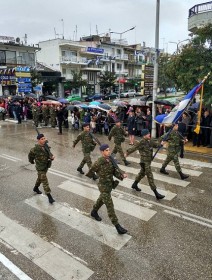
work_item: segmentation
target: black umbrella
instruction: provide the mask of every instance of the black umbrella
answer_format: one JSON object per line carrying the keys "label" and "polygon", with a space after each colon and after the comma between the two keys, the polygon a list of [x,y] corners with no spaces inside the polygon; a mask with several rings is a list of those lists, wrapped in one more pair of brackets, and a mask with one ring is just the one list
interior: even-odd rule
{"label": "black umbrella", "polygon": [[21,100],[25,99],[24,98],[24,97],[17,95],[13,96],[12,97],[12,101]]}
{"label": "black umbrella", "polygon": [[104,111],[108,111],[111,110],[111,106],[107,104],[100,104],[96,107]]}
{"label": "black umbrella", "polygon": [[25,94],[25,97],[37,98],[37,95],[33,93],[28,93],[30,94]]}
{"label": "black umbrella", "polygon": [[169,101],[167,100],[155,100],[154,103],[160,105],[164,105],[174,107],[175,105]]}
{"label": "black umbrella", "polygon": [[78,100],[74,100],[76,101],[71,101],[71,104],[76,105],[83,103],[82,102]]}
{"label": "black umbrella", "polygon": [[77,107],[74,105],[68,105],[66,108],[66,110],[68,110],[72,111]]}
{"label": "black umbrella", "polygon": [[47,100],[52,100],[57,101],[59,100],[55,97],[51,95],[49,95],[45,96],[46,101]]}

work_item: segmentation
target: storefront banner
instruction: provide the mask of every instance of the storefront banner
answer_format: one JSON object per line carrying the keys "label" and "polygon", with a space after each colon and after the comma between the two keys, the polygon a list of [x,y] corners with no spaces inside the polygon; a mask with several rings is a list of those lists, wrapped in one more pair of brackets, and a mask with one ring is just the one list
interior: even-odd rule
{"label": "storefront banner", "polygon": [[19,66],[15,68],[15,71],[18,72],[30,72],[30,67],[21,67]]}
{"label": "storefront banner", "polygon": [[19,83],[30,83],[31,82],[31,78],[18,78],[17,81]]}

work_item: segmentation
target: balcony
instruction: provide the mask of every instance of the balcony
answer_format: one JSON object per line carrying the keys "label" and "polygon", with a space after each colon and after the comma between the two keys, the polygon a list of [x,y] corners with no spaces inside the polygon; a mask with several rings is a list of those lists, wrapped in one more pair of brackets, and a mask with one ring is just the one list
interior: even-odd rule
{"label": "balcony", "polygon": [[63,64],[67,64],[65,65],[72,64],[76,64],[87,65],[87,58],[80,57],[74,56],[64,56],[60,57],[60,63]]}

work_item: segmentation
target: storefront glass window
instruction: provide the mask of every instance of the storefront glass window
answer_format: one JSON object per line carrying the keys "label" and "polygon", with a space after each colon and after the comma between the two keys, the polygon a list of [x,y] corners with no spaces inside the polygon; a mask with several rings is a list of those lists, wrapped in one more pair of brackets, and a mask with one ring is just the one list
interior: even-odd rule
{"label": "storefront glass window", "polygon": [[14,51],[6,51],[6,63],[9,64],[16,64],[17,63],[16,60],[16,52]]}
{"label": "storefront glass window", "polygon": [[6,65],[6,58],[5,51],[0,51],[0,65]]}

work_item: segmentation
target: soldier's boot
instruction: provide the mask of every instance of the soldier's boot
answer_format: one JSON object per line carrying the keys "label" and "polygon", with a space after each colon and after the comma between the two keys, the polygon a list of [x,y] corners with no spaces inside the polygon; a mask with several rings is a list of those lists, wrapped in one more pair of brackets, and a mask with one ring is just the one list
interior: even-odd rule
{"label": "soldier's boot", "polygon": [[123,234],[127,233],[127,230],[123,228],[120,224],[116,224],[118,225],[115,225],[116,229],[119,234]]}
{"label": "soldier's boot", "polygon": [[94,220],[100,221],[103,219],[99,216],[97,211],[93,209],[91,212],[91,216],[94,218],[96,219]]}
{"label": "soldier's boot", "polygon": [[168,173],[165,169],[165,167],[163,167],[160,169],[160,173],[162,173],[166,175],[169,175],[169,171]]}
{"label": "soldier's boot", "polygon": [[152,191],[154,192],[157,199],[160,200],[158,199],[162,199],[166,196],[159,194],[161,193],[157,193],[159,192],[158,191],[156,189]]}
{"label": "soldier's boot", "polygon": [[53,204],[55,201],[51,195],[50,193],[48,194],[47,195],[48,199],[50,204]]}
{"label": "soldier's boot", "polygon": [[183,174],[181,170],[179,173],[182,180],[186,179],[190,176],[189,175]]}
{"label": "soldier's boot", "polygon": [[81,167],[79,167],[78,166],[77,171],[81,173],[79,174],[84,174],[84,173]]}
{"label": "soldier's boot", "polygon": [[123,159],[125,166],[127,166],[131,163],[129,162],[125,159],[124,161]]}
{"label": "soldier's boot", "polygon": [[42,194],[42,192],[40,191],[38,186],[35,186],[33,189],[33,191],[37,193],[38,194]]}
{"label": "soldier's boot", "polygon": [[94,172],[93,179],[93,180],[97,180],[98,178],[98,177]]}
{"label": "soldier's boot", "polygon": [[141,191],[141,189],[137,187],[139,186],[137,186],[138,182],[136,181],[135,180],[131,187],[137,191]]}

